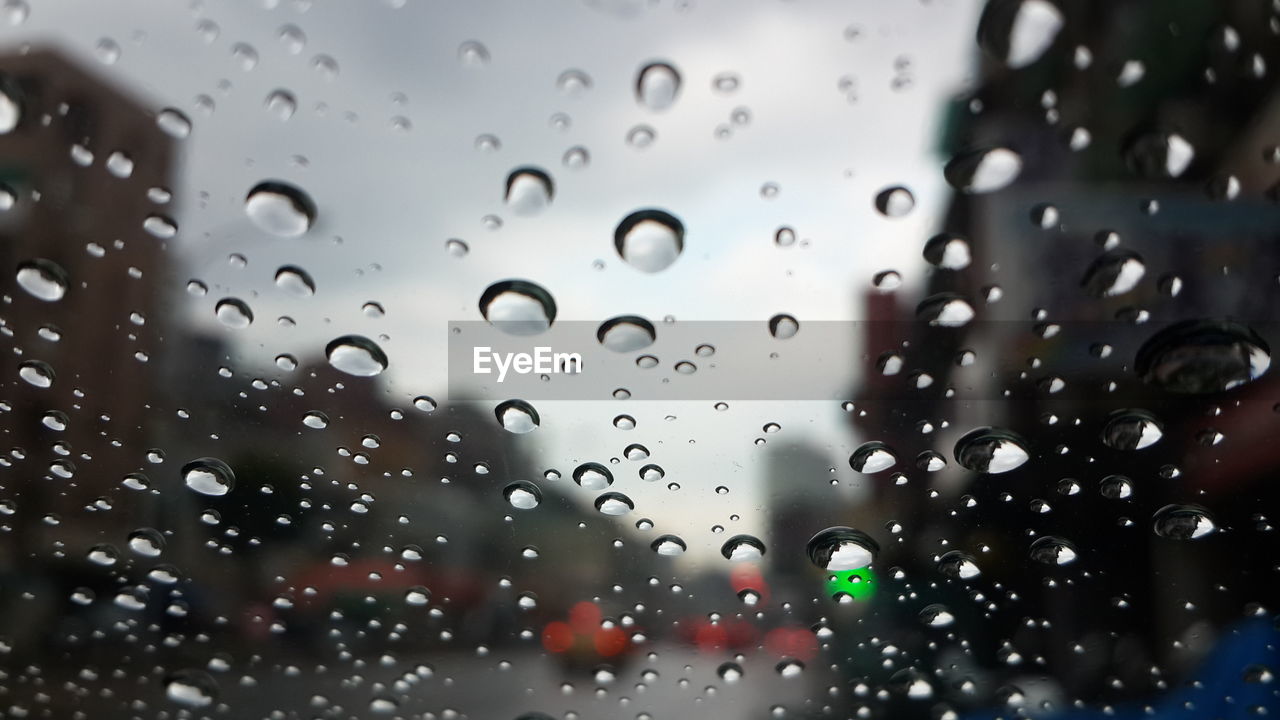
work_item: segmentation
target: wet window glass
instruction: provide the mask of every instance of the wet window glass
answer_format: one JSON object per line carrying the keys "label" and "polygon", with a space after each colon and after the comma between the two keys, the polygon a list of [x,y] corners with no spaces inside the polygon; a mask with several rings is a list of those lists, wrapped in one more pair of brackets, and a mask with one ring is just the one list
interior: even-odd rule
{"label": "wet window glass", "polygon": [[562,2],[387,0],[0,0],[0,718],[504,719],[1253,718],[1280,712],[1280,386],[1270,365],[1280,337],[1280,3],[1269,0],[566,0]]}

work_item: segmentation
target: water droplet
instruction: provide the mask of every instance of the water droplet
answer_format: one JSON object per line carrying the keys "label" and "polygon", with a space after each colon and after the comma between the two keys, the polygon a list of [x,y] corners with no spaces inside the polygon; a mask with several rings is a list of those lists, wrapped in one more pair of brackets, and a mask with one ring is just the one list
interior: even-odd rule
{"label": "water droplet", "polygon": [[309,230],[316,216],[316,208],[312,200],[304,191],[287,183],[273,180],[262,182],[252,188],[246,197],[245,204],[245,211],[253,223],[261,230],[280,237],[298,237]]}
{"label": "water droplet", "polygon": [[[1122,475],[1109,475],[1100,480],[1099,490],[1101,495],[1107,499],[1120,500],[1130,498],[1133,494],[1133,483],[1129,478]],[[1076,494],[1072,491],[1064,494]]]}
{"label": "water droplet", "polygon": [[503,491],[503,496],[511,506],[517,509],[526,510],[535,508],[542,502],[542,494],[540,489],[531,482],[520,480],[508,484]]}
{"label": "water droplet", "polygon": [[1080,285],[1093,297],[1114,297],[1131,291],[1136,287],[1145,274],[1145,264],[1136,252],[1125,250],[1112,250],[1096,258],[1086,271]]}
{"label": "water droplet", "polygon": [[478,41],[471,40],[463,43],[459,46],[458,53],[459,60],[466,66],[478,67],[483,66],[488,64],[490,60],[490,54],[486,47]]}
{"label": "water droplet", "polygon": [[980,570],[972,556],[964,552],[953,550],[942,555],[938,562],[938,568],[941,573],[949,577],[964,580],[975,578],[981,574]]}
{"label": "water droplet", "polygon": [[277,31],[277,38],[288,53],[296,55],[301,53],[305,48],[307,40],[305,33],[295,25],[287,24],[280,27]]}
{"label": "water droplet", "polygon": [[366,377],[376,376],[386,369],[389,362],[387,357],[380,347],[367,337],[356,335],[347,335],[336,338],[326,345],[326,356],[330,365],[341,371],[355,376]]}
{"label": "water droplet", "polygon": [[1134,409],[1117,410],[1111,414],[1102,431],[1102,441],[1109,447],[1120,450],[1134,450],[1147,448],[1162,438],[1162,426],[1152,414],[1144,410]]}
{"label": "water droplet", "polygon": [[323,429],[329,425],[329,419],[325,413],[318,411],[310,411],[305,414],[302,421],[305,426],[314,429]]}
{"label": "water droplet", "polygon": [[23,0],[6,0],[0,8],[0,16],[7,25],[12,26],[18,26],[24,23],[29,15],[29,5]]}
{"label": "water droplet", "polygon": [[40,388],[50,388],[55,379],[55,373],[49,364],[39,360],[26,360],[19,365],[19,377],[31,385]]}
{"label": "water droplet", "polygon": [[580,97],[590,90],[593,84],[591,79],[585,72],[575,69],[570,69],[565,71],[557,78],[556,85],[558,92],[567,97]]}
{"label": "water droplet", "polygon": [[673,105],[680,91],[681,81],[680,73],[671,65],[663,62],[655,62],[644,66],[638,73],[636,83],[636,95],[638,102],[652,111],[662,111]]}
{"label": "water droplet", "polygon": [[753,561],[758,560],[765,554],[766,550],[764,543],[753,535],[740,534],[729,538],[722,546],[720,552],[727,559],[734,561]]}
{"label": "water droplet", "polygon": [[978,35],[979,44],[988,52],[1011,68],[1018,69],[1034,63],[1052,44],[1064,22],[1061,11],[1052,3],[1047,0],[989,0],[979,22]]}
{"label": "water droplet", "polygon": [[1195,149],[1188,141],[1176,132],[1153,131],[1135,135],[1125,144],[1124,155],[1130,169],[1144,177],[1157,179],[1168,178],[1176,178],[1182,175],[1195,157]]}
{"label": "water droplet", "polygon": [[941,604],[931,604],[922,609],[919,614],[920,619],[926,626],[937,628],[950,626],[955,620],[954,614],[945,606]]}
{"label": "water droplet", "polygon": [[228,465],[216,458],[204,457],[190,462],[184,465],[181,470],[181,474],[187,487],[201,494],[212,496],[218,496],[225,495],[233,489],[235,481],[234,473]]}
{"label": "water droplet", "polygon": [[687,547],[686,543],[680,538],[674,535],[664,534],[655,539],[650,545],[651,549],[659,555],[671,557],[681,555],[686,551]]}
{"label": "water droplet", "polygon": [[969,266],[971,262],[971,252],[968,240],[962,236],[948,233],[944,233],[933,236],[926,242],[923,252],[923,256],[925,260],[936,267],[949,270],[959,270]]}
{"label": "water droplet", "polygon": [[52,261],[41,258],[25,261],[18,265],[16,277],[18,284],[32,296],[47,302],[54,302],[59,300],[65,295],[69,283],[67,274],[63,268]]}
{"label": "water droplet", "polygon": [[736,684],[743,676],[743,669],[738,663],[732,662],[726,662],[717,667],[717,675],[727,684]]}
{"label": "water droplet", "polygon": [[803,673],[805,666],[803,662],[797,659],[791,658],[785,658],[775,665],[775,671],[782,677],[788,679],[793,679],[799,677]]}
{"label": "water droplet", "polygon": [[290,119],[296,111],[297,106],[297,102],[294,96],[288,91],[282,89],[278,89],[271,92],[267,97],[265,103],[266,110],[273,116],[282,122]]}
{"label": "water droplet", "polygon": [[150,214],[144,218],[143,227],[146,232],[154,237],[161,239],[169,239],[175,237],[178,231],[176,223],[169,217],[159,214]]}
{"label": "water droplet", "polygon": [[615,247],[620,257],[630,265],[642,271],[652,273],[661,271],[676,261],[684,247],[684,226],[676,217],[664,211],[655,209],[646,209],[633,212],[621,221],[615,231]]}
{"label": "water droplet", "polygon": [[964,298],[952,293],[938,293],[927,298],[917,306],[916,314],[918,318],[933,326],[952,327],[964,326],[974,318],[975,312],[972,307]]}
{"label": "water droplet", "polygon": [[215,313],[218,320],[224,325],[231,328],[242,329],[252,324],[254,317],[252,311],[246,303],[236,298],[224,298],[216,303]]}
{"label": "water droplet", "polygon": [[509,174],[506,181],[505,202],[514,214],[524,216],[536,215],[546,209],[550,204],[554,195],[554,186],[551,177],[542,169],[534,167],[520,167]]}
{"label": "water droplet", "polygon": [[173,108],[166,108],[157,115],[156,120],[157,126],[164,132],[172,137],[180,139],[188,137],[192,129],[192,123],[186,115]]}
{"label": "water droplet", "polygon": [[1213,533],[1217,529],[1207,509],[1197,505],[1183,504],[1171,504],[1163,507],[1153,514],[1153,529],[1156,535],[1165,538],[1180,540],[1198,539]]}
{"label": "water droplet", "polygon": [[965,468],[978,473],[998,474],[1014,470],[1028,461],[1030,457],[1026,449],[1025,441],[1015,433],[1004,429],[989,427],[980,427],[962,436],[957,442],[954,449],[955,459]]}
{"label": "water droplet", "polygon": [[1055,536],[1045,536],[1037,539],[1031,544],[1029,552],[1031,559],[1044,564],[1063,566],[1074,562],[1078,557],[1078,551],[1075,545],[1069,541]]}
{"label": "water droplet", "polygon": [[884,189],[875,197],[875,206],[882,215],[893,218],[902,217],[910,213],[915,208],[915,197],[906,187],[896,186]]}
{"label": "water droplet", "polygon": [[580,486],[588,490],[601,490],[610,486],[614,480],[612,473],[600,463],[588,462],[580,465],[574,470],[572,475],[575,482]]}
{"label": "water droplet", "polygon": [[539,334],[547,330],[555,319],[556,305],[550,293],[537,284],[523,280],[505,280],[490,285],[481,296],[479,307],[482,315],[491,325],[508,334],[525,336]]}
{"label": "water droplet", "polygon": [[827,572],[837,572],[862,569],[868,566],[874,561],[880,550],[878,543],[865,533],[845,526],[835,526],[823,530],[811,537],[806,546],[806,552],[813,565]]}
{"label": "water droplet", "polygon": [[1270,363],[1269,347],[1255,331],[1240,323],[1224,320],[1188,320],[1166,327],[1145,341],[1135,356],[1134,369],[1145,382],[1175,393],[1201,394],[1229,390],[1256,379],[1266,372]]}
{"label": "water droplet", "polygon": [[619,316],[608,320],[601,324],[597,332],[597,338],[601,345],[615,352],[625,353],[642,349],[652,344],[657,336],[654,326],[646,319],[636,316]]}
{"label": "water droplet", "polygon": [[634,509],[634,502],[624,494],[616,492],[606,492],[595,499],[595,507],[601,514],[612,516],[619,516],[624,515],[630,512]]}
{"label": "water droplet", "polygon": [[299,267],[291,265],[278,267],[275,277],[275,283],[278,288],[290,295],[301,298],[313,296],[316,290],[315,282],[305,270]]}
{"label": "water droplet", "polygon": [[926,472],[937,472],[943,469],[947,466],[947,462],[944,456],[931,450],[925,450],[918,454],[916,460],[916,467]]}
{"label": "water droplet", "polygon": [[159,531],[149,528],[141,528],[128,535],[127,543],[130,550],[142,556],[150,558],[158,557],[163,551],[165,544],[164,538]]}
{"label": "water droplet", "polygon": [[897,463],[897,457],[885,443],[877,441],[871,441],[863,444],[854,451],[849,460],[850,466],[856,471],[869,474],[883,471],[892,467]]}
{"label": "water droplet", "polygon": [[566,167],[573,169],[579,169],[587,167],[590,163],[590,155],[586,148],[579,146],[575,146],[568,149],[564,154],[562,160],[562,164]]}
{"label": "water droplet", "polygon": [[972,194],[979,194],[997,191],[1007,186],[1017,178],[1022,168],[1022,157],[1008,148],[998,147],[974,150],[958,154],[948,162],[944,170],[944,175],[948,183],[961,192]]}
{"label": "water droplet", "polygon": [[539,415],[532,405],[522,400],[512,399],[503,402],[496,406],[495,414],[499,422],[505,430],[514,434],[523,434],[531,432],[541,424]]}
{"label": "water droplet", "polygon": [[793,316],[786,314],[779,314],[772,317],[768,322],[768,327],[771,335],[775,338],[781,340],[785,340],[795,336],[798,333],[800,326],[799,322]]}
{"label": "water droplet", "polygon": [[626,136],[626,142],[629,146],[642,150],[647,148],[653,144],[656,139],[656,131],[651,127],[647,125],[637,125],[629,130]]}
{"label": "water droplet", "polygon": [[165,681],[165,695],[171,702],[188,707],[197,708],[208,707],[214,703],[218,694],[218,687],[211,675],[201,670],[188,669],[178,671],[167,677]]}

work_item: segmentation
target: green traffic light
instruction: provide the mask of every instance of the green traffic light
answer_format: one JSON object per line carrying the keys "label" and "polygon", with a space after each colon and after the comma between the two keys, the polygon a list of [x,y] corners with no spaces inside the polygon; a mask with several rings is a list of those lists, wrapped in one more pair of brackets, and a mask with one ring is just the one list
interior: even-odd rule
{"label": "green traffic light", "polygon": [[842,595],[847,595],[856,601],[870,598],[875,593],[878,584],[873,571],[868,567],[851,570],[834,572],[829,574],[826,581],[826,589],[828,597],[838,598]]}

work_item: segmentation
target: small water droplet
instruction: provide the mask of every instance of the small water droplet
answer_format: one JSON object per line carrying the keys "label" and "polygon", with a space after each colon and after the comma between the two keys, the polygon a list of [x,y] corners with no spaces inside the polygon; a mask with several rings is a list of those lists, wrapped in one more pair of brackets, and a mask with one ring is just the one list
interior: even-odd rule
{"label": "small water droplet", "polygon": [[652,344],[657,336],[654,326],[646,319],[636,316],[619,316],[608,320],[601,324],[597,331],[597,338],[601,345],[615,352],[625,353],[642,349]]}
{"label": "small water droplet", "polygon": [[671,557],[682,555],[687,550],[687,545],[682,539],[677,536],[668,534],[664,534],[655,539],[650,546],[653,551],[659,555]]}
{"label": "small water droplet", "polygon": [[902,217],[910,213],[915,208],[915,197],[906,187],[896,186],[884,189],[875,197],[875,207],[882,215],[892,218]]}
{"label": "small water droplet", "polygon": [[616,492],[606,492],[595,499],[595,506],[597,511],[605,515],[614,516],[619,516],[624,515],[630,512],[634,509],[634,502],[624,494]]}
{"label": "small water droplet", "polygon": [[506,182],[505,201],[508,207],[514,214],[524,216],[535,215],[545,210],[550,204],[554,195],[554,188],[552,178],[542,169],[534,167],[522,167],[514,170],[508,175]]}
{"label": "small water droplet", "polygon": [[979,194],[997,191],[1011,184],[1019,175],[1023,165],[1021,155],[1007,148],[997,147],[993,148],[973,150],[956,155],[946,165],[944,175],[948,183],[961,192],[971,194]]}
{"label": "small water droplet", "polygon": [[1039,538],[1032,543],[1029,550],[1029,554],[1032,559],[1038,562],[1051,565],[1063,566],[1074,562],[1078,557],[1078,551],[1075,545],[1069,541],[1059,537],[1051,536],[1045,536]]}
{"label": "small water droplet", "polygon": [[520,480],[508,484],[503,490],[503,496],[511,506],[517,509],[526,510],[535,508],[542,502],[542,494],[540,489],[531,482]]}
{"label": "small water droplet", "polygon": [[224,325],[231,328],[240,329],[246,328],[252,324],[254,317],[252,311],[246,303],[236,298],[224,298],[216,303],[215,313],[218,320]]}

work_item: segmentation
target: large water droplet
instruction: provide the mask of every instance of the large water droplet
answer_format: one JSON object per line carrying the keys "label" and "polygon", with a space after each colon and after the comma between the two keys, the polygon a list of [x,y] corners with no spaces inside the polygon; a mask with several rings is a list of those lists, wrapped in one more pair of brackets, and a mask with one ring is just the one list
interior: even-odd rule
{"label": "large water droplet", "polygon": [[989,0],[978,25],[978,42],[988,52],[1011,68],[1018,69],[1034,63],[1052,44],[1064,22],[1062,13],[1054,4],[1045,0]]}
{"label": "large water droplet", "polygon": [[1136,252],[1125,250],[1112,250],[1100,256],[1091,263],[1080,284],[1093,297],[1112,297],[1129,292],[1136,287],[1145,274],[1145,264]]}
{"label": "large water droplet", "polygon": [[588,462],[580,465],[574,470],[572,475],[575,482],[580,486],[589,490],[601,490],[610,486],[614,479],[611,472],[601,464],[593,462]]}
{"label": "large water droplet", "polygon": [[295,97],[288,91],[282,89],[278,89],[271,92],[267,97],[265,101],[265,107],[267,112],[282,122],[290,119],[296,111],[297,103]]}
{"label": "large water droplet", "polygon": [[171,701],[177,704],[194,708],[208,707],[214,703],[218,694],[218,687],[211,675],[201,670],[189,669],[177,671],[165,679],[165,695]]}
{"label": "large water droplet", "polygon": [[1074,562],[1078,557],[1078,551],[1075,545],[1069,541],[1055,536],[1045,536],[1037,539],[1030,545],[1029,554],[1032,560],[1046,564],[1062,566]]}
{"label": "large water droplet", "polygon": [[932,237],[926,242],[923,252],[924,259],[931,264],[942,269],[959,270],[968,266],[971,262],[971,252],[969,243],[966,238],[958,235],[943,233]]}
{"label": "large water droplet", "polygon": [[878,193],[875,199],[875,206],[882,215],[893,218],[902,217],[910,213],[915,206],[915,198],[909,189],[899,186],[887,188]]}
{"label": "large water droplet", "polygon": [[768,325],[770,333],[774,338],[781,340],[785,340],[795,336],[799,332],[800,325],[797,319],[788,314],[779,314],[774,316],[768,321]]}
{"label": "large water droplet", "polygon": [[965,468],[978,473],[998,474],[1014,470],[1028,461],[1029,457],[1024,440],[1016,434],[1007,430],[989,427],[980,427],[966,434],[957,441],[954,450],[955,459]]}
{"label": "large water droplet", "polygon": [[287,265],[279,268],[275,276],[276,286],[285,292],[295,297],[309,297],[315,294],[316,288],[314,280],[304,269],[296,266]]}
{"label": "large water droplet", "polygon": [[1153,529],[1156,535],[1165,538],[1181,540],[1198,539],[1213,533],[1217,528],[1207,509],[1198,505],[1184,504],[1170,504],[1156,511],[1153,516]]}
{"label": "large water droplet", "polygon": [[515,335],[535,335],[546,331],[556,317],[556,304],[550,293],[537,284],[523,280],[505,280],[490,285],[481,296],[479,306],[482,315],[491,325],[508,334]]}
{"label": "large water droplet", "polygon": [[215,496],[225,495],[233,489],[235,481],[234,473],[228,465],[219,459],[210,457],[204,457],[190,462],[184,465],[180,471],[185,484],[191,489],[204,495]]}
{"label": "large water droplet", "polygon": [[1266,372],[1270,364],[1269,346],[1254,330],[1240,323],[1224,320],[1188,320],[1170,326],[1158,332],[1146,341],[1137,352],[1134,364],[1135,372],[1146,382],[1171,392],[1198,394],[1229,390],[1256,379]]}
{"label": "large water droplet", "polygon": [[1124,155],[1127,163],[1133,171],[1144,177],[1156,179],[1180,177],[1186,170],[1195,156],[1195,148],[1184,138],[1176,132],[1153,131],[1135,135],[1125,144]]}
{"label": "large water droplet", "polygon": [[684,226],[676,217],[664,211],[655,209],[646,209],[631,213],[618,224],[615,233],[615,247],[620,257],[630,265],[642,271],[651,273],[663,270],[676,261],[684,247]]}
{"label": "large water droplet", "polygon": [[505,202],[514,214],[527,216],[540,213],[550,205],[554,195],[554,185],[550,175],[540,168],[532,167],[521,167],[511,172],[507,177],[505,189]]}
{"label": "large water droplet", "polygon": [[516,434],[523,434],[531,432],[540,425],[540,418],[535,408],[527,402],[517,399],[511,399],[503,402],[496,406],[495,414],[502,427],[509,432]]}
{"label": "large water droplet", "polygon": [[597,340],[605,347],[613,351],[622,353],[635,351],[647,347],[653,343],[656,337],[655,327],[647,320],[638,316],[619,316],[608,320],[601,324],[597,331]]}
{"label": "large water droplet", "polygon": [[151,528],[141,528],[128,535],[127,543],[130,550],[139,555],[150,558],[157,557],[162,554],[165,544],[164,538],[160,532]]}
{"label": "large water droplet", "polygon": [[69,283],[67,274],[61,266],[47,259],[39,258],[33,260],[25,261],[18,265],[16,279],[19,285],[31,295],[43,301],[50,302],[58,301],[65,295]]}
{"label": "large water droplet", "polygon": [[820,531],[809,540],[806,546],[806,553],[815,566],[829,572],[836,572],[861,569],[870,565],[875,559],[880,549],[878,543],[865,533],[845,526],[835,526]]}
{"label": "large water droplet", "polygon": [[254,317],[252,311],[246,303],[237,298],[225,298],[216,303],[215,313],[218,320],[224,325],[231,328],[242,329],[252,324]]}
{"label": "large water droplet", "polygon": [[919,617],[923,623],[930,627],[946,627],[954,623],[955,617],[953,613],[945,606],[941,604],[931,604],[922,609],[919,614]]}
{"label": "large water droplet", "polygon": [[192,124],[188,117],[180,111],[173,108],[166,108],[159,113],[156,118],[156,124],[164,132],[172,137],[180,139],[185,138],[191,134]]}
{"label": "large water droplet", "polygon": [[1022,160],[1019,154],[1007,148],[993,148],[973,150],[956,155],[945,167],[944,175],[948,183],[961,192],[975,194],[994,192],[1007,186],[1017,178],[1022,168]]}
{"label": "large water droplet", "polygon": [[653,541],[650,546],[653,551],[660,555],[672,557],[681,555],[686,551],[687,547],[686,543],[680,538],[674,535],[667,534],[660,536]]}
{"label": "large water droplet", "polygon": [[972,555],[959,551],[953,550],[942,555],[938,562],[938,568],[941,573],[949,577],[967,580],[979,576],[981,572]]}
{"label": "large water droplet", "polygon": [[730,538],[721,546],[721,554],[727,559],[734,561],[753,561],[758,560],[765,554],[766,550],[764,543],[756,537],[751,535],[741,534]]}
{"label": "large water droplet", "polygon": [[871,441],[863,444],[854,451],[849,460],[850,466],[856,471],[869,474],[883,471],[892,467],[897,463],[897,458],[893,451],[883,442]]}
{"label": "large water droplet", "polygon": [[531,482],[519,480],[507,485],[503,491],[503,496],[511,506],[517,509],[526,510],[535,508],[541,503],[542,497],[541,490]]}
{"label": "large water droplet", "polygon": [[917,306],[916,314],[918,318],[933,326],[952,327],[961,327],[970,322],[975,316],[975,312],[971,304],[962,297],[953,293],[938,293],[927,298]]}
{"label": "large water droplet", "polygon": [[601,514],[612,516],[619,516],[624,515],[630,512],[634,509],[634,503],[630,498],[623,494],[618,492],[606,492],[595,499],[595,507]]}
{"label": "large water droplet", "polygon": [[1152,414],[1144,410],[1134,409],[1125,409],[1112,413],[1102,430],[1102,441],[1109,447],[1120,450],[1132,450],[1143,449],[1152,445],[1162,438],[1162,426]]}
{"label": "large water droplet", "polygon": [[326,347],[326,356],[330,365],[341,371],[355,376],[366,377],[376,376],[388,367],[388,358],[379,346],[367,337],[356,335],[344,335],[329,342]]}
{"label": "large water droplet", "polygon": [[636,95],[639,102],[650,110],[659,111],[667,109],[674,103],[680,91],[681,79],[679,72],[671,65],[664,62],[655,62],[644,66],[638,73],[636,83]]}
{"label": "large water droplet", "polygon": [[40,388],[50,388],[55,380],[55,373],[53,369],[48,363],[38,360],[27,360],[19,364],[19,377],[31,385]]}
{"label": "large water droplet", "polygon": [[245,212],[259,229],[280,237],[298,237],[309,230],[317,213],[316,207],[310,197],[303,190],[282,181],[272,180],[262,182],[252,188],[246,197]]}

